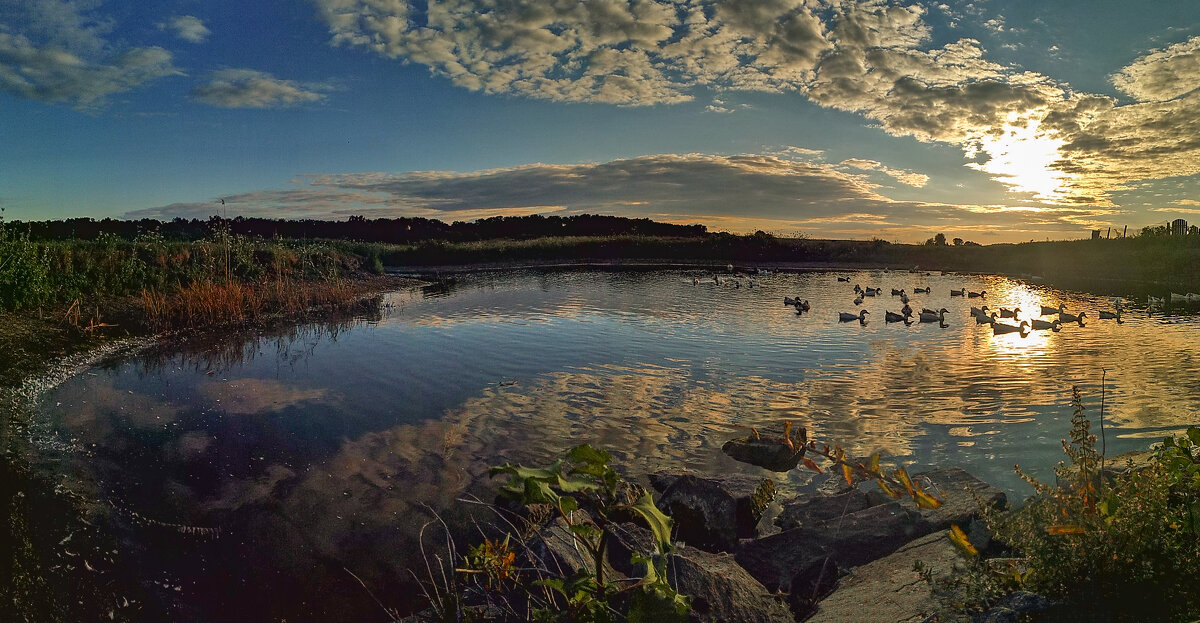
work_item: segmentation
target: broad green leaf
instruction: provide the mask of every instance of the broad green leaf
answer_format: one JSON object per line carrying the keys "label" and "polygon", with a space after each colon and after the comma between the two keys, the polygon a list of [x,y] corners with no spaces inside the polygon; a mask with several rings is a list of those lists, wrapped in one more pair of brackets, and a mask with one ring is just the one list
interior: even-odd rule
{"label": "broad green leaf", "polygon": [[595,537],[601,534],[601,530],[590,524],[584,523],[579,524],[574,524],[570,526],[569,530],[576,535],[587,538]]}
{"label": "broad green leaf", "polygon": [[562,492],[567,493],[573,493],[592,490],[598,488],[595,482],[579,479],[569,479],[559,476],[557,479],[557,485]]}
{"label": "broad green leaf", "polygon": [[656,539],[659,553],[665,553],[671,550],[671,538],[672,520],[660,511],[656,506],[652,495],[648,492],[642,495],[630,508],[638,513],[645,519]]}
{"label": "broad green leaf", "polygon": [[587,444],[581,444],[571,449],[568,453],[568,458],[572,461],[579,463],[585,463],[595,465],[600,465],[607,464],[611,459],[611,454],[606,451],[598,450]]}
{"label": "broad green leaf", "polygon": [[547,468],[539,468],[527,467],[519,465],[507,464],[500,466],[494,466],[489,468],[489,476],[493,476],[504,473],[511,474],[519,478],[531,478],[550,481],[558,477],[562,470],[562,464],[561,460],[557,460]]}
{"label": "broad green leaf", "polygon": [[575,498],[568,496],[564,496],[559,499],[558,505],[560,509],[564,514],[568,514],[578,509],[578,502]]}
{"label": "broad green leaf", "polygon": [[524,480],[524,491],[523,502],[527,504],[532,503],[548,503],[557,505],[560,496],[552,490],[548,483],[535,479],[529,478]]}
{"label": "broad green leaf", "polygon": [[1186,434],[1187,438],[1195,445],[1200,445],[1200,427],[1192,426],[1187,429]]}

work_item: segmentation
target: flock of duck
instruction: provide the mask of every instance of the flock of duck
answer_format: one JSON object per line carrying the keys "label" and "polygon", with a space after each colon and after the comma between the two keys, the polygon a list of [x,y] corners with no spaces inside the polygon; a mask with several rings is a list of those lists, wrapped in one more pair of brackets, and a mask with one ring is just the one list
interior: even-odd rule
{"label": "flock of duck", "polygon": [[[1058,307],[1040,305],[1040,316],[1017,322],[1023,311],[1018,307],[1011,309],[1001,307],[998,311],[991,310],[986,304],[970,308],[970,314],[977,324],[991,324],[994,334],[1019,333],[1024,335],[1033,330],[1044,330],[1059,331],[1064,324],[1073,323],[1083,326],[1087,314],[1084,310],[1076,314],[1066,312],[1065,304],[1060,303]],[[936,310],[923,307],[918,313],[909,304],[911,299],[905,289],[891,288],[891,295],[898,298],[903,306],[899,313],[885,310],[885,323],[901,322],[909,326],[915,321],[921,323],[937,323],[943,327],[948,326],[944,320],[948,311],[945,307]],[[856,306],[861,306],[866,298],[882,296],[883,288],[854,285],[854,291],[856,297],[853,301]],[[1122,298],[1115,298],[1113,311],[1098,311],[1099,319],[1114,319],[1120,323],[1123,310]],[[862,309],[857,313],[839,311],[839,322],[857,321],[865,325],[870,311]],[[807,300],[796,297],[784,297],[785,306],[794,307],[799,315],[811,310],[811,306]],[[987,297],[987,291],[974,292],[961,288],[950,290],[950,297],[976,298],[983,299]],[[931,287],[913,288],[913,294],[930,294]],[[849,282],[849,277],[837,277],[838,282]],[[1200,301],[1200,295],[1187,295],[1197,297],[1193,300]],[[1012,322],[1003,322],[1008,318]]]}

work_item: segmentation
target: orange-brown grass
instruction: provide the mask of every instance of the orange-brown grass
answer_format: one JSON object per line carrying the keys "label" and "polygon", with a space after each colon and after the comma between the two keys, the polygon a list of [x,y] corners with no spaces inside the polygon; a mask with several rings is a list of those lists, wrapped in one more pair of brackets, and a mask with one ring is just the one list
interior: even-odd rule
{"label": "orange-brown grass", "polygon": [[141,296],[147,324],[155,330],[159,330],[246,323],[270,314],[299,314],[315,307],[346,309],[352,307],[359,295],[348,282],[299,282],[279,278],[272,281],[258,283],[202,281],[184,286],[169,294],[156,290],[143,289]]}

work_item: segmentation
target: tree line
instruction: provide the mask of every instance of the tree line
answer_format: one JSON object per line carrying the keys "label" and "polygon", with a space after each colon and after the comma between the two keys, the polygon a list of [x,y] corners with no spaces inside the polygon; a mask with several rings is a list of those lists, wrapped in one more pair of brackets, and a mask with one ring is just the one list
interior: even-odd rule
{"label": "tree line", "polygon": [[26,222],[14,221],[8,225],[38,241],[75,239],[92,240],[105,235],[129,239],[148,234],[157,234],[169,240],[192,241],[207,238],[224,231],[234,234],[267,238],[317,238],[400,244],[430,240],[461,242],[502,238],[525,239],[552,236],[577,236],[588,237],[634,235],[699,238],[708,235],[705,225],[680,225],[657,222],[648,219],[586,214],[567,216],[535,216],[500,216],[468,222],[456,221],[448,224],[437,219],[417,218],[368,219],[361,216],[351,216],[346,221],[273,219],[237,217],[229,219],[213,216],[207,219],[175,219],[168,221],[149,219],[132,220],[80,218]]}

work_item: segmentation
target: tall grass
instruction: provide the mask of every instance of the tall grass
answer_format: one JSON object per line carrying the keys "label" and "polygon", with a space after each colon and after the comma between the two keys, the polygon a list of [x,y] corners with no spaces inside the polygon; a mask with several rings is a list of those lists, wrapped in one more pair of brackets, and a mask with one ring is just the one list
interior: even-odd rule
{"label": "tall grass", "polygon": [[[369,256],[356,254],[347,245],[316,241],[270,240],[223,235],[215,239],[195,242],[169,242],[151,233],[130,241],[103,235],[93,241],[78,240],[38,242],[0,222],[0,311],[14,311],[96,297],[141,297],[145,301],[178,293],[185,298],[195,298],[199,292],[208,292],[200,298],[228,300],[232,297],[244,297],[237,306],[252,312],[261,306],[253,298],[286,298],[273,294],[249,293],[251,284],[265,284],[269,290],[300,283],[332,283],[365,269],[377,269],[379,252],[375,250],[374,263]],[[222,284],[219,296],[214,284]],[[221,307],[233,308],[233,301]]]}

